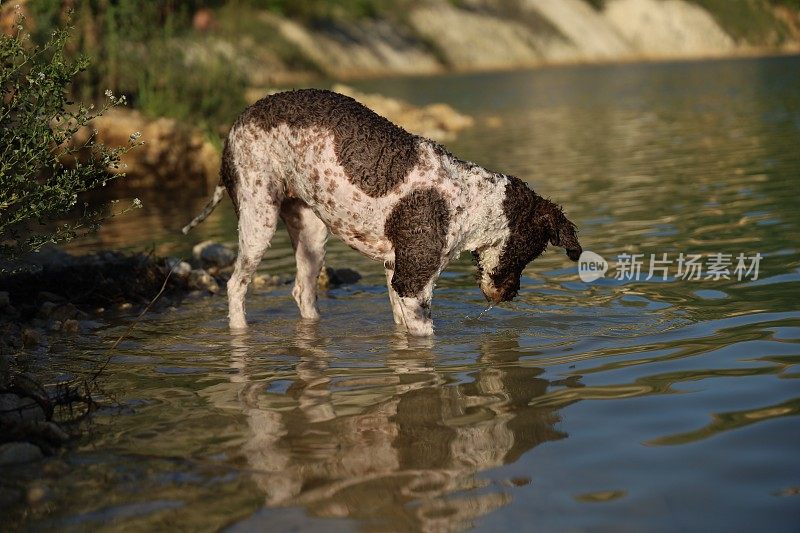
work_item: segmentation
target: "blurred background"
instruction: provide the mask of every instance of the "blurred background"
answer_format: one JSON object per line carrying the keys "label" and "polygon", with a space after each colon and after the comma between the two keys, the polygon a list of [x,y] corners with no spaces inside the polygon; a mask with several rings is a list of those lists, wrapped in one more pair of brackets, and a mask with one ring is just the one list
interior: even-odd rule
{"label": "blurred background", "polygon": [[[126,96],[128,107],[113,109],[95,121],[102,142],[123,146],[132,132],[142,131],[145,143],[125,156],[128,178],[101,192],[101,198],[145,199],[143,211],[109,222],[99,235],[73,244],[79,248],[155,245],[160,253],[187,251],[170,236],[199,209],[217,179],[219,151],[228,127],[245,106],[277,89],[308,86],[329,87],[355,96],[377,111],[412,131],[444,141],[458,142],[459,133],[475,127],[493,129],[508,127],[500,113],[477,109],[482,105],[494,106],[502,94],[483,93],[469,99],[470,85],[440,75],[508,71],[551,65],[615,64],[651,60],[701,59],[795,53],[800,49],[800,0],[791,0],[287,0],[165,0],[150,2],[131,0],[21,0],[0,5],[3,32],[14,31],[17,14],[24,14],[26,30],[42,44],[56,26],[74,26],[68,52],[89,57],[90,67],[72,82],[72,92],[79,102],[103,102],[107,91]],[[130,224],[143,223],[150,229],[139,239]],[[446,80],[436,90],[426,78],[432,74]],[[221,237],[232,229],[230,224],[207,237]],[[481,152],[461,154],[488,163]],[[604,81],[616,73],[610,69],[596,77]],[[376,85],[369,80],[388,78],[396,81]],[[413,86],[428,87],[432,92],[413,90]],[[180,190],[180,194],[160,194],[164,190]],[[213,218],[205,232],[221,221]],[[409,102],[434,106],[419,108]]]}
{"label": "blurred background", "polygon": [[133,106],[151,116],[168,116],[213,127],[230,121],[247,101],[262,96],[266,88],[307,83],[312,80],[518,68],[552,64],[610,62],[650,59],[728,56],[798,50],[800,42],[799,0],[345,0],[336,2],[320,0],[165,0],[149,2],[130,0],[23,0],[3,3],[2,19],[5,29],[13,26],[18,5],[28,17],[26,23],[40,41],[57,25],[65,24],[71,11],[76,37],[72,43],[73,52],[89,55],[93,67],[75,84],[79,96],[100,98],[107,89],[127,95]]}

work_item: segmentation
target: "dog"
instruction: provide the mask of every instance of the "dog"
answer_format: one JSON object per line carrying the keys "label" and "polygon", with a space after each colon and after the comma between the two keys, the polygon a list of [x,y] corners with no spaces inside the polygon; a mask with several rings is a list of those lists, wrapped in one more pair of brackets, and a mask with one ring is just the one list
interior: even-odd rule
{"label": "dog", "polygon": [[409,133],[349,97],[328,90],[308,89],[283,92],[265,97],[246,109],[233,124],[223,149],[219,184],[204,211],[182,230],[184,234],[207,217],[227,191],[238,219],[239,249],[232,276],[227,284],[230,329],[246,328],[244,301],[249,282],[275,233],[279,217],[285,222],[296,256],[297,274],[292,294],[304,319],[318,319],[317,282],[325,256],[325,245],[330,231],[360,253],[384,264],[394,321],[414,336],[432,336],[431,301],[434,284],[442,270],[464,251],[471,251],[477,265],[479,287],[491,304],[512,300],[518,292],[522,270],[550,244],[564,248],[569,259],[577,261],[582,251],[574,226],[558,205],[538,195],[518,178],[491,171],[452,156],[441,144]]}

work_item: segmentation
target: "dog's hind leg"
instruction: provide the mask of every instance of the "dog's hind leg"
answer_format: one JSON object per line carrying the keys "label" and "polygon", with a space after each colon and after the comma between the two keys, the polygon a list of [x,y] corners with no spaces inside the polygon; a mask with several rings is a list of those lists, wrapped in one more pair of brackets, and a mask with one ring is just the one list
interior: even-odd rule
{"label": "dog's hind leg", "polygon": [[[229,309],[229,322],[231,329],[241,329],[246,328],[244,301],[249,283],[274,235],[278,220],[280,199],[266,187],[260,189],[242,186],[239,197],[240,201],[239,206],[239,250],[233,273],[227,284]],[[251,180],[255,184],[260,184],[262,180]]]}
{"label": "dog's hind leg", "polygon": [[295,253],[297,269],[295,284],[292,293],[300,311],[302,317],[308,319],[319,319],[319,313],[317,303],[318,279],[324,262],[326,245],[328,234],[327,228],[306,203],[299,199],[287,198],[281,205],[280,215],[287,227]]}

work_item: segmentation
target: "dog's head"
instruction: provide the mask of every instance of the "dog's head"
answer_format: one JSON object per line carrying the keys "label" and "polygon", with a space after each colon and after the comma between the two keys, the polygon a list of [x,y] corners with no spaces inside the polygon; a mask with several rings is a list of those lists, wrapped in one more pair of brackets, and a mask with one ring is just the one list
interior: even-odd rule
{"label": "dog's head", "polygon": [[511,176],[505,190],[505,197],[503,201],[503,211],[506,221],[506,227],[495,245],[485,247],[473,252],[478,268],[478,280],[482,291],[488,300],[494,303],[512,300],[520,289],[520,278],[524,268],[544,251],[548,243],[564,248],[569,258],[576,262],[579,258],[583,250],[576,236],[576,226],[565,216],[561,207],[539,196],[520,180]]}

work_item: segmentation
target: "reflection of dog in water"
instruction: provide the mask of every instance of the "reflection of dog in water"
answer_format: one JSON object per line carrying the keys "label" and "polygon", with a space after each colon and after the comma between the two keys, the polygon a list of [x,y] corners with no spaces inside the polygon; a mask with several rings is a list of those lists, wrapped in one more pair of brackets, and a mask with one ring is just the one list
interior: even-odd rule
{"label": "reflection of dog in water", "polygon": [[303,506],[315,517],[344,517],[389,524],[392,530],[453,530],[468,527],[472,520],[510,503],[510,489],[477,476],[480,471],[517,461],[520,456],[541,443],[566,437],[553,428],[559,417],[552,407],[530,407],[531,400],[545,393],[549,383],[540,377],[542,369],[515,364],[523,354],[516,340],[506,337],[487,340],[481,347],[481,355],[469,382],[459,381],[434,367],[434,356],[424,339],[407,339],[401,333],[387,354],[383,368],[354,373],[328,365],[335,357],[328,352],[313,323],[299,321],[295,349],[299,359],[295,370],[268,383],[247,378],[265,371],[263,358],[251,357],[249,345],[258,344],[247,334],[233,335],[233,365],[238,371],[232,379],[241,383],[239,398],[252,433],[242,449],[257,484],[265,492],[267,506]]}
{"label": "reflection of dog in water", "polygon": [[223,152],[220,183],[205,210],[184,228],[184,233],[202,221],[221,200],[224,190],[228,191],[239,219],[239,254],[228,287],[230,327],[236,329],[246,327],[244,302],[247,286],[273,236],[279,217],[285,222],[295,250],[297,274],[293,295],[304,318],[318,318],[316,291],[329,231],[368,257],[384,263],[395,323],[404,324],[411,335],[430,335],[433,331],[430,308],[434,283],[445,266],[464,251],[471,251],[478,263],[480,289],[492,304],[513,299],[519,289],[522,269],[543,252],[548,243],[565,248],[570,259],[578,261],[581,251],[574,224],[567,219],[560,207],[530,190],[522,181],[457,159],[434,141],[414,136],[348,97],[328,91],[302,90],[275,94],[262,99],[244,111],[232,127]]}

